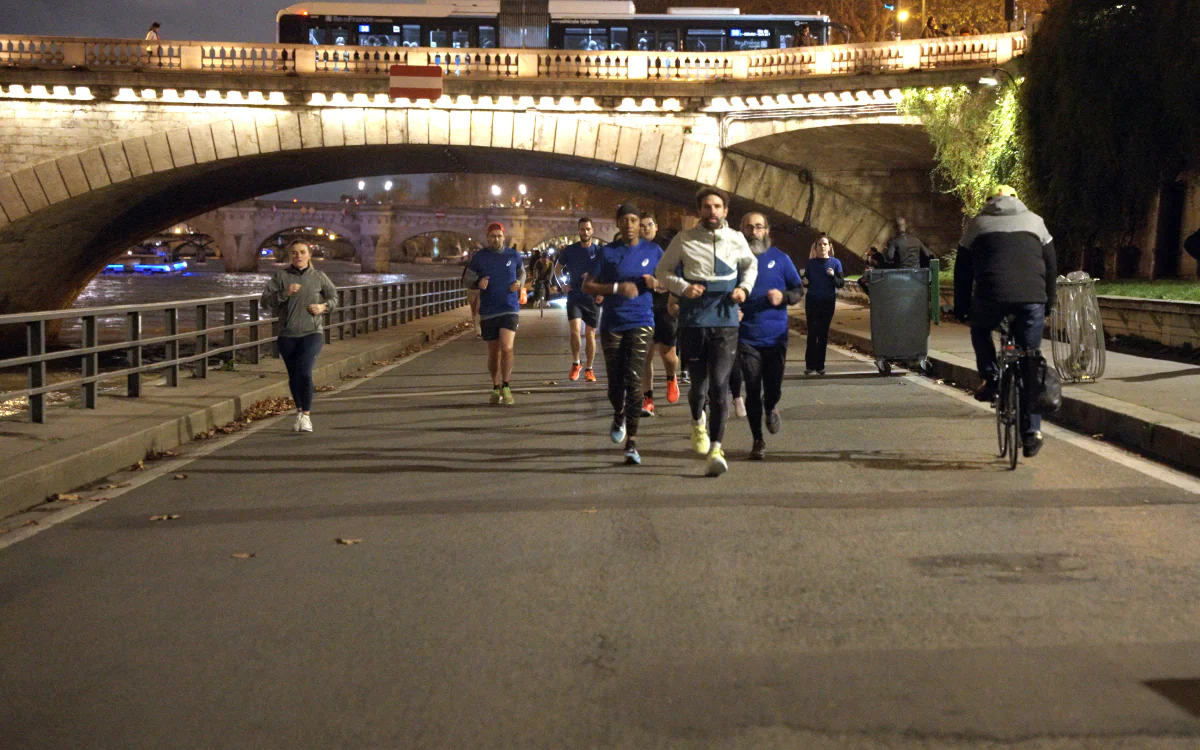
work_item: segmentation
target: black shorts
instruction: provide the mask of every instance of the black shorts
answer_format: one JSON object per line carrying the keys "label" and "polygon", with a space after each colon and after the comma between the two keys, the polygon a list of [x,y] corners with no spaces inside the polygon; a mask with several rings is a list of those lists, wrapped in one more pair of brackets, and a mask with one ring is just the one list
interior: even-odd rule
{"label": "black shorts", "polygon": [[600,316],[600,310],[591,297],[578,297],[569,295],[566,307],[568,320],[581,319],[586,326],[593,329],[598,327]]}
{"label": "black shorts", "polygon": [[665,307],[654,307],[654,320],[655,324],[653,340],[653,344],[660,344],[669,348],[675,348],[678,338],[678,319],[670,315]]}
{"label": "black shorts", "polygon": [[509,313],[496,316],[481,320],[480,324],[481,332],[481,338],[486,341],[493,341],[499,339],[501,329],[507,329],[516,333],[519,323],[519,315],[516,313]]}

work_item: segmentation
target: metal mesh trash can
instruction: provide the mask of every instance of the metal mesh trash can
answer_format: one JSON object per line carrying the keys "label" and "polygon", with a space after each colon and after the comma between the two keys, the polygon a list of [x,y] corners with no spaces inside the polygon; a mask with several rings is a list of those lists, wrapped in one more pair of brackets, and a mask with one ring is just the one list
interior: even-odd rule
{"label": "metal mesh trash can", "polygon": [[1077,271],[1058,278],[1055,309],[1049,321],[1052,357],[1055,368],[1063,382],[1079,382],[1099,379],[1104,373],[1106,352],[1103,326],[1093,279],[1085,272]]}
{"label": "metal mesh trash can", "polygon": [[873,354],[879,372],[887,375],[891,370],[891,362],[896,361],[912,364],[924,371],[928,371],[928,348],[931,319],[932,280],[938,277],[935,269],[871,269],[866,273],[870,292],[870,322]]}

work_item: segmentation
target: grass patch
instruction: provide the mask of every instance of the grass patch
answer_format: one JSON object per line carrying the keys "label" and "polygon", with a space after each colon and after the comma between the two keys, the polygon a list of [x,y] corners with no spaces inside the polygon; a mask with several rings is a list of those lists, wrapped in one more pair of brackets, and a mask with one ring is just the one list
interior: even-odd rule
{"label": "grass patch", "polygon": [[1098,295],[1122,296],[1149,299],[1188,301],[1200,302],[1200,283],[1192,280],[1122,280],[1118,281],[1098,281],[1096,285]]}

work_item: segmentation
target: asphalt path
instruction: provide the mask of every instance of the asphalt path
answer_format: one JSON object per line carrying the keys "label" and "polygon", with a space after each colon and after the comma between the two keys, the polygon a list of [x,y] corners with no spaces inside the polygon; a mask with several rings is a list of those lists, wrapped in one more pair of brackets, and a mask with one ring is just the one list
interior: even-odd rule
{"label": "asphalt path", "polygon": [[312,435],[294,434],[284,418],[0,551],[0,748],[461,748],[528,747],[727,748],[1198,747],[1200,737],[1200,545],[1196,485],[1112,450],[1090,451],[1087,439],[1049,437],[1041,454],[1010,472],[997,456],[992,412],[914,378],[877,376],[871,363],[831,350],[827,377],[803,377],[803,338],[793,338],[779,435],[768,435],[768,460],[748,462],[749,428],[734,418],[725,441],[731,471],[713,480],[689,449],[686,404],[667,405],[659,385],[660,416],[642,421],[640,467],[626,467],[607,435],[610,413],[602,383],[567,382],[569,359],[563,312],[525,312],[517,341],[516,407],[490,406],[483,343],[465,336],[340,392],[318,395]]}

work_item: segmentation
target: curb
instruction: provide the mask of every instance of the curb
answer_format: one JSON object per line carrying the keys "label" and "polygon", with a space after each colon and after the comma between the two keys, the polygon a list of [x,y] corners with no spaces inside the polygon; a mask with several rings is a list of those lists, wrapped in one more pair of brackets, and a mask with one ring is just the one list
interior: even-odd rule
{"label": "curb", "polygon": [[[291,396],[286,378],[216,402],[159,424],[96,446],[68,457],[9,476],[0,481],[0,518],[17,513],[41,503],[49,496],[84,486],[145,459],[148,454],[167,450],[191,443],[195,436],[225,425],[239,417],[245,407],[266,399]],[[439,338],[470,317],[465,314],[462,319],[438,324],[428,329],[409,334],[336,361],[314,368],[314,381],[318,386],[336,383],[344,376],[369,366],[375,361],[391,358],[411,346],[424,344]]]}
{"label": "curb", "polygon": [[[1066,385],[1063,389],[1063,406],[1057,413],[1043,417],[1048,421],[1089,435],[1098,436],[1147,457],[1164,462],[1194,474],[1200,473],[1200,424],[1175,416]],[[934,377],[974,389],[981,383],[975,368],[975,363],[954,355],[931,349],[928,354]],[[852,346],[869,354],[873,351],[870,337],[835,327],[830,328],[830,342]],[[804,328],[802,316],[797,319]]]}

